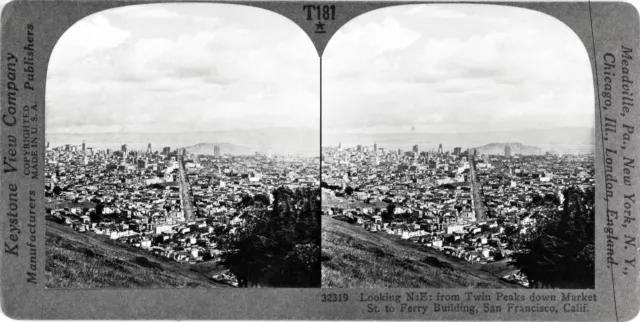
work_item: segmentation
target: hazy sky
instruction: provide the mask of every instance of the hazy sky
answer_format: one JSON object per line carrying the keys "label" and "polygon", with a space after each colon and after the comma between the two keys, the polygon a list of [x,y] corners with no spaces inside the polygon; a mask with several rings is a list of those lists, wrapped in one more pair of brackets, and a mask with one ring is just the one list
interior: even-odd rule
{"label": "hazy sky", "polygon": [[88,133],[122,131],[129,132],[183,132],[203,130],[221,130],[275,127],[289,127],[319,129],[319,79],[318,56],[311,41],[297,25],[278,14],[250,7],[215,4],[156,4],[124,7],[101,12],[81,20],[64,34],[54,49],[50,63],[47,87],[47,133]]}
{"label": "hazy sky", "polygon": [[574,127],[592,127],[594,123],[594,100],[590,64],[586,50],[576,35],[559,20],[538,12],[508,7],[470,5],[424,5],[402,6],[377,10],[363,15],[346,24],[331,40],[323,56],[323,133],[336,135],[340,133],[400,133],[412,131],[421,132],[468,132],[513,130],[531,128]]}

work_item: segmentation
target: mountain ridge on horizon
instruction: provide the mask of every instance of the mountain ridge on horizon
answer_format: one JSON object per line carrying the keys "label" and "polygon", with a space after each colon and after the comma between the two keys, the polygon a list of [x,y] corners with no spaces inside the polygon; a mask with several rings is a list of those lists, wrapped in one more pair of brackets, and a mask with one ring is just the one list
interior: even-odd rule
{"label": "mountain ridge on horizon", "polygon": [[187,152],[191,154],[214,155],[214,147],[218,145],[221,154],[244,155],[255,153],[259,149],[255,149],[248,147],[234,144],[226,142],[201,142],[190,146],[186,146],[180,147],[187,150]]}
{"label": "mountain ridge on horizon", "polygon": [[320,130],[314,130],[277,127],[252,130],[226,131],[191,132],[181,135],[174,133],[132,133],[116,132],[111,134],[105,133],[81,134],[65,134],[47,133],[46,140],[51,142],[54,146],[68,144],[81,144],[85,139],[88,147],[119,149],[121,144],[128,144],[131,149],[145,149],[150,142],[157,151],[163,147],[169,147],[173,149],[181,147],[191,147],[200,143],[222,142],[232,144],[239,147],[237,152],[245,154],[244,148],[256,151],[280,154],[318,154],[320,139]]}
{"label": "mountain ridge on horizon", "polygon": [[310,154],[303,151],[287,149],[279,146],[246,146],[225,142],[201,142],[193,145],[180,147],[180,149],[186,149],[189,154],[200,155],[214,155],[214,150],[215,146],[219,146],[221,155],[229,154],[230,155],[252,155],[256,153],[283,155],[306,155]]}
{"label": "mountain ridge on horizon", "polygon": [[510,146],[512,155],[518,154],[527,155],[538,155],[543,154],[542,150],[538,147],[526,145],[518,142],[508,142],[502,143],[494,142],[475,148],[478,154],[495,155],[499,155],[504,154],[505,148],[506,146]]}

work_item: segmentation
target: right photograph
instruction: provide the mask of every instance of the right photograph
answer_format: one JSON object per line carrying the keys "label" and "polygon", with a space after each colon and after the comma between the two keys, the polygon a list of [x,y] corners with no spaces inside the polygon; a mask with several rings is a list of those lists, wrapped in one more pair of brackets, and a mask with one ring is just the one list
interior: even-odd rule
{"label": "right photograph", "polygon": [[543,13],[514,7],[469,4],[396,6],[368,12],[347,23],[332,37],[322,57],[322,254],[322,288],[537,288],[594,289],[595,120],[593,79],[588,53],[576,34],[562,22]]}

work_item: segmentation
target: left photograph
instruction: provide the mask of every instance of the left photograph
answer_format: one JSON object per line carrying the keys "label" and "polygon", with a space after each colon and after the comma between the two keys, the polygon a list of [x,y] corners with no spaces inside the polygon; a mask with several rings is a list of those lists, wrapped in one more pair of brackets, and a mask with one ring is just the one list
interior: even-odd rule
{"label": "left photograph", "polygon": [[47,76],[45,128],[46,132],[45,198],[46,210],[46,288],[204,288],[227,287],[320,287],[320,124],[318,55],[310,39],[295,23],[273,12],[253,7],[224,4],[169,3],[127,6],[96,13],[77,22],[60,38],[51,56]]}

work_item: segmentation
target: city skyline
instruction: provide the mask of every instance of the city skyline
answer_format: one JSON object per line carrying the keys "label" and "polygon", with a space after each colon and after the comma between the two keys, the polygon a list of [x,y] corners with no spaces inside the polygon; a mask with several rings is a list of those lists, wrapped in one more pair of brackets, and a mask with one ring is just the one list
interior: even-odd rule
{"label": "city skyline", "polygon": [[319,129],[299,129],[284,127],[276,128],[230,131],[194,131],[177,135],[173,133],[144,133],[136,132],[130,133],[122,132],[100,133],[46,133],[46,139],[53,147],[68,144],[81,144],[82,139],[98,148],[117,148],[122,144],[127,143],[133,148],[146,148],[146,144],[151,143],[155,146],[189,147],[203,143],[229,143],[235,145],[254,149],[265,152],[274,152],[280,154],[318,154],[320,140]]}
{"label": "city skyline", "polygon": [[148,143],[146,144],[138,143],[131,145],[127,143],[95,146],[82,139],[81,143],[68,143],[53,145],[48,141],[46,143],[47,150],[54,150],[72,152],[82,152],[88,154],[121,151],[126,152],[141,153],[145,155],[160,154],[158,155],[181,154],[181,150],[186,150],[191,155],[209,155],[217,157],[228,156],[239,156],[263,154],[275,156],[287,156],[304,155],[301,153],[281,153],[268,151],[253,147],[241,146],[226,142],[199,143],[191,146],[170,146],[159,144]]}
{"label": "city skyline", "polygon": [[330,134],[323,132],[323,147],[336,146],[340,144],[347,146],[356,146],[362,144],[371,145],[375,142],[382,147],[394,149],[411,149],[412,145],[417,144],[429,149],[436,149],[440,143],[447,147],[475,148],[491,144],[518,143],[524,145],[536,147],[544,150],[571,153],[581,152],[586,153],[594,152],[595,134],[595,128],[583,128],[528,129],[517,131],[507,131],[503,132],[495,131],[472,133],[421,133],[417,132],[401,133],[355,134]]}

